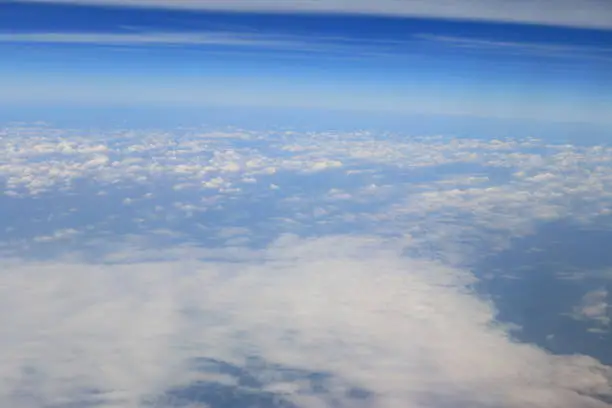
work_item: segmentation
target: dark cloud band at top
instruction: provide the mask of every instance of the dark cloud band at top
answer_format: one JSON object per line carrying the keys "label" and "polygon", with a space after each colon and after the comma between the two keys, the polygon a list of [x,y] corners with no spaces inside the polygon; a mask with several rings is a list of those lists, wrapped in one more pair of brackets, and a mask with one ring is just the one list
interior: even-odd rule
{"label": "dark cloud band at top", "polygon": [[324,13],[374,15],[469,20],[519,23],[599,29],[612,29],[612,6],[608,1],[596,0],[575,1],[569,0],[551,1],[524,0],[511,2],[500,0],[466,0],[462,1],[444,0],[380,0],[376,1],[366,0],[289,0],[285,1],[265,0],[91,0],[15,0],[19,2],[117,6],[126,7],[167,8],[177,9],[248,12],[295,13]]}

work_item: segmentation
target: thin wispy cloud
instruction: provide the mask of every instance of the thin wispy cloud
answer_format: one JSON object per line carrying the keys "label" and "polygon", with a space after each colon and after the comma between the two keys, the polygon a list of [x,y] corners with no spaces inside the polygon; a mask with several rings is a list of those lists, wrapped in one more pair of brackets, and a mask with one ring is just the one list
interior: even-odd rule
{"label": "thin wispy cloud", "polygon": [[569,58],[575,60],[593,59],[604,61],[612,61],[612,48],[591,46],[502,41],[475,38],[448,36],[424,33],[415,35],[405,40],[379,39],[358,40],[346,37],[289,35],[220,31],[198,32],[153,32],[116,33],[100,32],[72,32],[0,33],[0,43],[66,44],[71,45],[87,44],[92,45],[135,47],[160,46],[178,46],[223,47],[227,49],[264,49],[286,51],[338,54],[345,54],[354,57],[400,57],[425,51],[415,46],[425,42],[440,44],[468,51],[494,52],[509,55],[527,55],[554,58]]}
{"label": "thin wispy cloud", "polygon": [[351,0],[290,0],[286,1],[264,0],[106,0],[16,0],[23,2],[93,5],[105,5],[125,7],[153,7],[183,9],[246,12],[313,13],[336,13],[423,17],[432,18],[493,21],[595,28],[612,29],[612,7],[609,2],[600,0],[585,0],[578,2],[569,0],[553,1],[526,0],[509,2],[504,0],[468,0],[464,1],[444,0]]}
{"label": "thin wispy cloud", "polygon": [[608,61],[612,60],[612,48],[587,45],[576,45],[545,43],[531,42],[503,41],[490,39],[440,35],[434,34],[422,33],[414,36],[416,39],[450,46],[465,49],[506,53],[526,54],[546,57],[571,58],[576,60],[586,58],[604,60]]}
{"label": "thin wispy cloud", "polygon": [[299,48],[309,45],[298,40],[284,39],[270,36],[256,35],[242,35],[238,33],[204,32],[184,33],[162,32],[132,33],[74,33],[49,32],[41,33],[0,34],[0,42],[28,43],[77,44],[131,45],[212,45],[275,48]]}
{"label": "thin wispy cloud", "polygon": [[47,32],[25,33],[0,33],[0,44],[22,43],[35,44],[113,46],[118,47],[195,47],[223,52],[231,52],[235,50],[242,52],[251,50],[259,52],[265,50],[285,52],[284,56],[294,53],[309,53],[335,55],[347,58],[356,58],[371,57],[375,58],[402,57],[397,51],[408,44],[400,41],[368,40],[360,41],[345,37],[284,35],[271,33],[267,34],[258,33],[209,31],[205,32],[174,32],[152,31],[150,32],[118,33],[100,32]]}

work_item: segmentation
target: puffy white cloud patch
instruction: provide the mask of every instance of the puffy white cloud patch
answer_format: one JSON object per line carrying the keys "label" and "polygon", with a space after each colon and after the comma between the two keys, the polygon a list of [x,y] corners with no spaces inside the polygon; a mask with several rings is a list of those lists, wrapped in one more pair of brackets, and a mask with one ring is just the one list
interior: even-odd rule
{"label": "puffy white cloud patch", "polygon": [[18,408],[69,406],[140,407],[147,406],[220,406],[205,398],[203,389],[222,394],[228,403],[237,398],[262,398],[273,394],[267,405],[281,400],[299,407],[515,407],[610,407],[602,400],[612,396],[611,369],[586,356],[553,356],[534,346],[515,343],[495,321],[495,309],[472,293],[473,275],[438,263],[401,256],[403,244],[371,237],[337,236],[306,240],[287,235],[263,250],[217,252],[213,262],[209,251],[190,249],[167,253],[165,261],[147,261],[148,253],[129,248],[114,260],[127,256],[128,262],[85,263],[69,259],[45,263],[5,259],[0,278],[0,308],[9,312],[0,314],[0,405]]}
{"label": "puffy white cloud patch", "polygon": [[[609,214],[612,203],[612,148],[604,146],[580,146],[552,144],[532,138],[495,140],[363,132],[275,132],[236,130],[223,132],[200,129],[178,129],[171,131],[120,130],[101,133],[36,126],[22,125],[0,128],[0,177],[6,208],[21,208],[22,204],[39,212],[37,220],[21,218],[4,220],[9,232],[0,238],[11,246],[50,245],[54,242],[76,240],[76,236],[61,233],[67,229],[79,231],[78,240],[84,242],[92,232],[129,233],[130,228],[141,232],[178,226],[201,241],[202,231],[188,228],[200,224],[208,227],[207,237],[212,237],[219,226],[251,227],[256,234],[301,233],[327,233],[359,228],[370,233],[410,234],[433,252],[434,258],[460,262],[475,258],[473,241],[486,242],[489,250],[504,249],[512,237],[528,234],[539,224],[566,218],[587,222]],[[58,198],[64,201],[44,212],[35,200]],[[70,210],[105,202],[93,211],[84,211],[90,219]]]}
{"label": "puffy white cloud patch", "polygon": [[603,326],[608,326],[610,323],[610,305],[607,303],[610,295],[607,289],[603,288],[599,288],[585,294],[580,303],[574,310],[574,316],[577,318],[593,321]]}

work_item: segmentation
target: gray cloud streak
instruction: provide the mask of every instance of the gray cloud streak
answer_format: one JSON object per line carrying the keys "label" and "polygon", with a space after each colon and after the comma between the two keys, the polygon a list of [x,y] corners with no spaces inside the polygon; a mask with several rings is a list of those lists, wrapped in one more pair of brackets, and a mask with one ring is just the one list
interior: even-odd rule
{"label": "gray cloud streak", "polygon": [[132,34],[98,33],[74,33],[49,32],[41,33],[0,34],[0,42],[51,43],[84,44],[129,45],[213,45],[279,48],[301,48],[307,46],[305,42],[268,36],[254,35],[241,35],[237,33],[211,32],[180,33],[164,32],[151,32]]}
{"label": "gray cloud streak", "polygon": [[548,43],[506,41],[498,41],[481,38],[447,36],[423,33],[415,35],[416,39],[443,44],[459,48],[486,51],[493,51],[507,54],[530,55],[536,55],[544,57],[548,57],[567,58],[582,61],[586,59],[590,59],[602,61],[612,61],[612,48],[583,45],[571,45]]}
{"label": "gray cloud streak", "polygon": [[17,0],[24,2],[64,3],[90,5],[104,5],[136,7],[153,7],[200,10],[217,10],[243,12],[318,13],[338,13],[420,17],[454,19],[496,21],[592,28],[612,29],[612,7],[609,2],[601,0],[585,0],[581,1],[527,0],[516,1],[494,0],[467,0],[463,1],[447,0],[349,0],[290,0],[284,1],[264,0],[111,0]]}

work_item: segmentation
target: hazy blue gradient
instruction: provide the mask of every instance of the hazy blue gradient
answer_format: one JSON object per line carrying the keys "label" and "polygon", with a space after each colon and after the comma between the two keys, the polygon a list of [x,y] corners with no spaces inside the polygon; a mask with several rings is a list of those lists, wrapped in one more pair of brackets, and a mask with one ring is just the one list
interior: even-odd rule
{"label": "hazy blue gradient", "polygon": [[611,31],[499,23],[455,22],[431,19],[388,18],[368,16],[280,15],[199,12],[9,3],[0,15],[0,51],[3,56],[0,66],[0,102],[3,110],[31,105],[82,104],[97,106],[234,107],[336,109],[413,114],[453,115],[607,123],[612,116],[612,95],[601,90],[612,88],[612,35]]}

